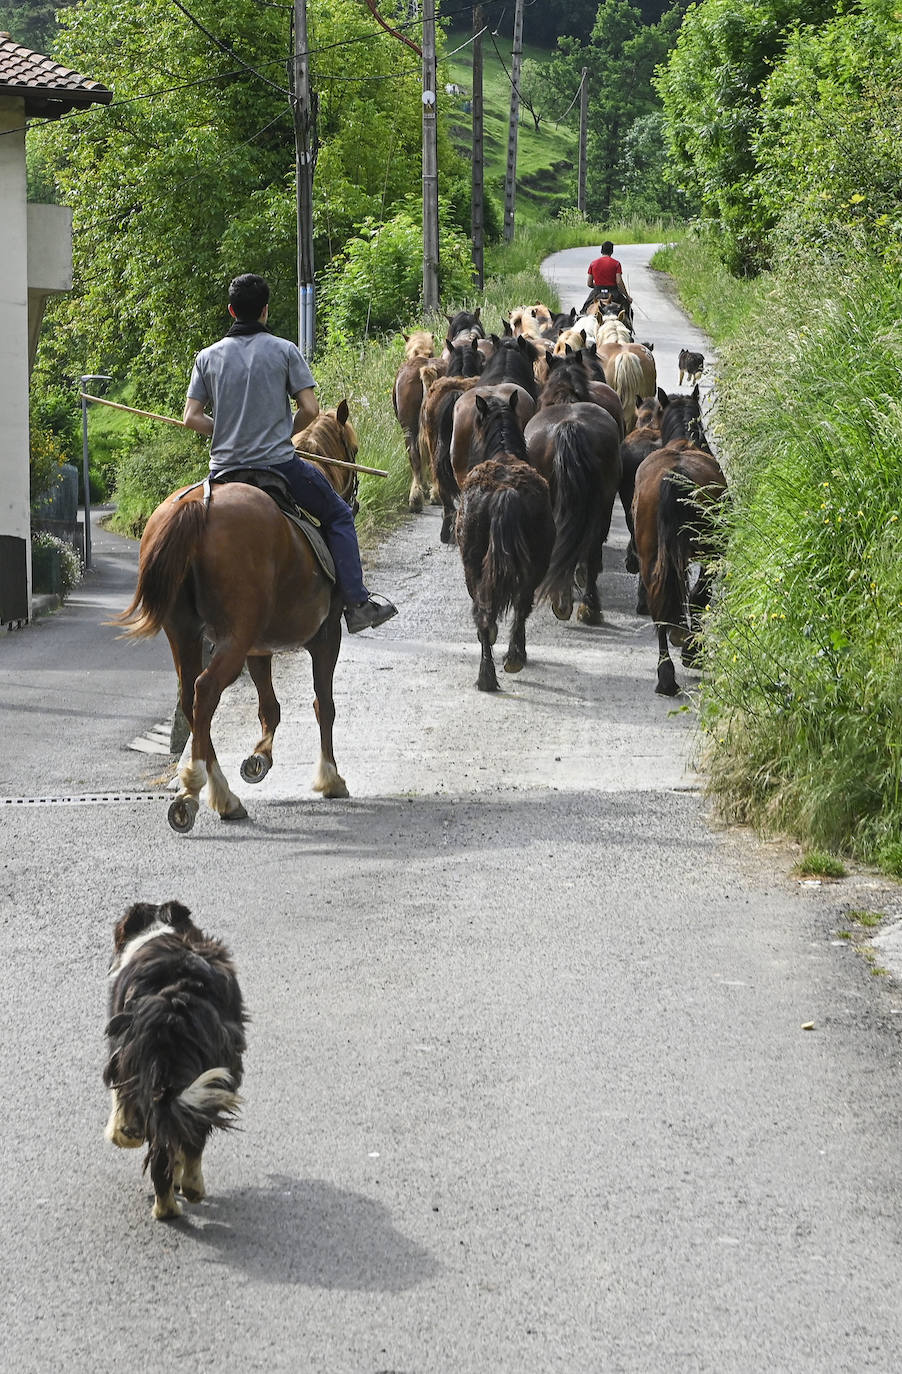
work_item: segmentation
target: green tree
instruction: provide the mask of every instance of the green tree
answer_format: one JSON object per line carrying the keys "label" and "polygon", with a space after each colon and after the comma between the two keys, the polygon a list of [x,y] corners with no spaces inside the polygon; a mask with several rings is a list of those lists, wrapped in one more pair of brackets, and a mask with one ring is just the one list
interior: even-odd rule
{"label": "green tree", "polygon": [[719,237],[725,262],[735,272],[755,272],[768,261],[768,234],[773,226],[773,208],[757,193],[755,143],[760,130],[762,90],[775,62],[779,61],[794,25],[815,25],[832,13],[835,0],[703,0],[687,11],[675,47],[657,80],[665,112],[668,143],[676,170],[689,193],[697,198],[707,219]]}

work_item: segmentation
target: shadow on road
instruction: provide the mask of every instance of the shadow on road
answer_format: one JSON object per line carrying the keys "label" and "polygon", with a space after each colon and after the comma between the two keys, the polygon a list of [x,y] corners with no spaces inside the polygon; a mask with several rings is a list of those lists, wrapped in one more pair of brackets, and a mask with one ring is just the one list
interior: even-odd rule
{"label": "shadow on road", "polygon": [[208,1198],[199,1214],[185,1209],[185,1220],[178,1224],[184,1235],[209,1248],[219,1262],[262,1281],[350,1291],[399,1293],[440,1275],[442,1267],[429,1252],[397,1231],[386,1207],[368,1197],[338,1188],[320,1179],[307,1180],[272,1174],[267,1185]]}

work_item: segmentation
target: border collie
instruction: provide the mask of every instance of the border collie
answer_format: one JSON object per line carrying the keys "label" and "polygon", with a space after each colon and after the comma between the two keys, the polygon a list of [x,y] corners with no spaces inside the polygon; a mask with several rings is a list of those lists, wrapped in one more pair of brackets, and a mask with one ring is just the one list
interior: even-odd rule
{"label": "border collie", "polygon": [[241,1100],[236,1091],[241,1082],[245,1016],[242,997],[229,951],[192,924],[189,910],[175,900],[158,906],[144,902],[132,905],[115,927],[107,1034],[110,1052],[103,1078],[114,1098],[105,1137],[120,1148],[139,1148],[146,1140],[148,1147],[143,1169],[149,1166],[155,1194],[153,1214],[158,1220],[180,1216],[176,1187],[189,1202],[199,1202],[205,1195],[201,1155],[213,1128],[231,1128]]}

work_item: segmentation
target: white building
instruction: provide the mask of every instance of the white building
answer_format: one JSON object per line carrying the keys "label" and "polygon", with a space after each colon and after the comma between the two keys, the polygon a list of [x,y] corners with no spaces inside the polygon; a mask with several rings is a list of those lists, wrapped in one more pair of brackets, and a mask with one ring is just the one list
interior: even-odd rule
{"label": "white building", "polygon": [[27,204],[25,144],[26,120],[56,118],[78,108],[112,101],[113,91],[15,43],[8,33],[0,33],[0,624],[28,620],[31,607],[29,464],[29,377],[48,295],[72,289],[71,211],[61,206]]}

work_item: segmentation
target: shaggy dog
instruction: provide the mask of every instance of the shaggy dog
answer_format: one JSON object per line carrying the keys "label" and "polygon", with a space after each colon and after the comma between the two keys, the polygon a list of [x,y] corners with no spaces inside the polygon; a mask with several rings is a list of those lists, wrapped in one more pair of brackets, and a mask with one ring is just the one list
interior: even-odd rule
{"label": "shaggy dog", "polygon": [[689,383],[693,384],[701,379],[705,361],[704,356],[700,353],[682,349],[679,354],[678,362],[679,366],[679,384],[682,385],[685,374]]}
{"label": "shaggy dog", "polygon": [[149,1145],[144,1168],[149,1166],[155,1194],[153,1214],[157,1219],[177,1217],[181,1210],[174,1193],[177,1187],[189,1202],[198,1202],[206,1195],[201,1165],[203,1149],[214,1127],[231,1128],[241,1100],[236,1091],[241,1082],[245,1019],[242,997],[229,953],[221,943],[207,937],[191,922],[189,910],[175,900],[159,906],[146,903],[133,904],[115,927],[107,1033],[111,1050],[103,1079],[112,1092],[112,1110],[104,1135],[122,1149]]}

